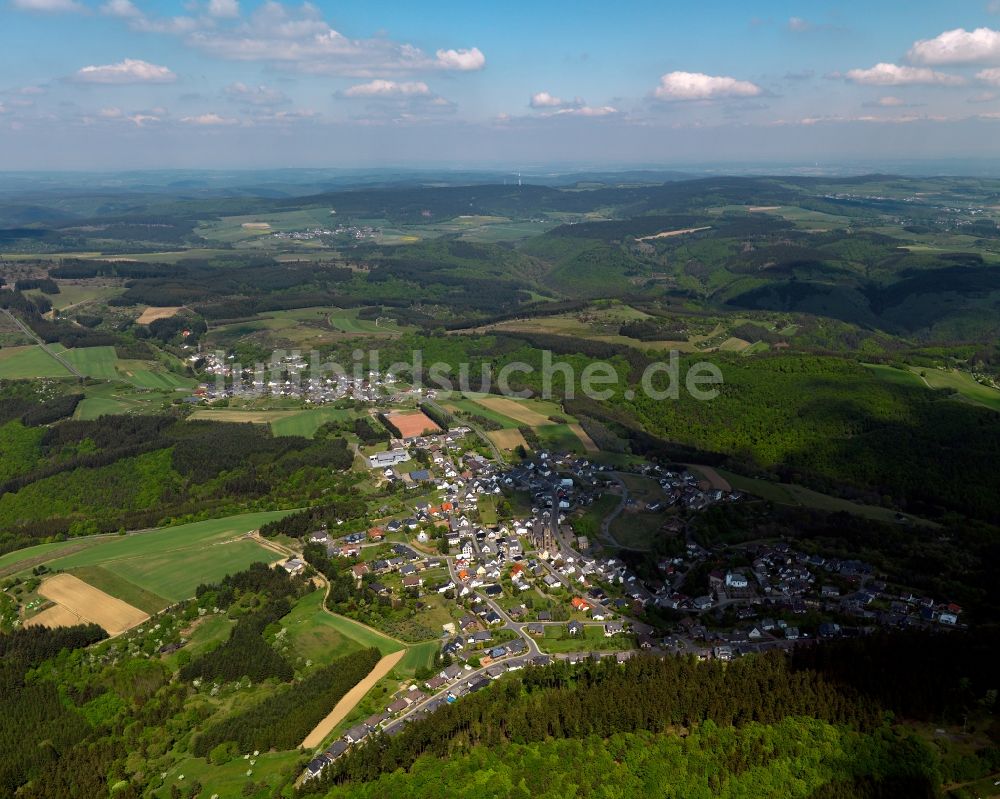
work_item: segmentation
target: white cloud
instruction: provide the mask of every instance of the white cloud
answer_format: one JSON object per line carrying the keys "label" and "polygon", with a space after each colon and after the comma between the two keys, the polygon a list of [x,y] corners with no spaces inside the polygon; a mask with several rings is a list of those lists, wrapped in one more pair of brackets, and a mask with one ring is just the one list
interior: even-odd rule
{"label": "white cloud", "polygon": [[764,91],[756,84],[726,76],[712,76],[705,74],[680,71],[675,71],[663,75],[660,80],[660,85],[653,91],[653,96],[662,100],[705,100],[738,97],[749,97],[761,95]]}
{"label": "white cloud", "polygon": [[911,62],[929,65],[957,65],[993,62],[1000,63],[1000,31],[982,27],[970,32],[962,28],[944,32],[932,39],[918,41],[910,49],[908,57]]}
{"label": "white cloud", "polygon": [[75,72],[75,80],[79,82],[106,84],[152,83],[169,83],[176,80],[176,75],[166,67],[153,64],[138,59],[126,59],[115,64],[86,66]]}
{"label": "white cloud", "polygon": [[143,13],[129,0],[108,0],[100,6],[101,13],[107,15],[125,19],[130,19],[142,17]]}
{"label": "white cloud", "polygon": [[905,101],[900,98],[893,96],[883,96],[876,101],[878,106],[885,107],[897,107],[906,105]]}
{"label": "white cloud", "polygon": [[444,69],[463,71],[476,71],[484,68],[486,60],[484,54],[476,47],[469,49],[439,49],[436,53],[437,65]]}
{"label": "white cloud", "polygon": [[981,81],[996,86],[1000,86],[1000,68],[993,68],[982,70],[976,73],[976,78]]}
{"label": "white cloud", "polygon": [[206,113],[201,115],[184,117],[180,121],[185,124],[200,126],[229,126],[239,124],[239,119],[223,117],[215,113]]}
{"label": "white cloud", "polygon": [[17,10],[47,13],[80,12],[86,11],[86,7],[75,0],[12,0],[12,6]]}
{"label": "white cloud", "polygon": [[240,12],[238,0],[209,0],[207,11],[210,16],[220,19],[239,18]]}
{"label": "white cloud", "polygon": [[576,97],[571,100],[564,100],[545,91],[541,91],[532,95],[529,102],[531,108],[539,109],[552,108],[550,109],[563,108],[567,108],[571,109],[585,107],[585,101],[580,97]]}
{"label": "white cloud", "polygon": [[366,83],[350,87],[344,92],[344,96],[352,98],[370,98],[375,97],[390,98],[428,96],[432,93],[425,82],[399,82],[382,79],[376,79]]}
{"label": "white cloud", "polygon": [[264,85],[250,86],[241,82],[236,82],[226,87],[224,91],[227,97],[236,102],[257,106],[273,106],[290,102],[289,98],[281,91]]}
{"label": "white cloud", "polygon": [[363,78],[373,78],[405,73],[440,71],[468,71],[482,69],[485,64],[485,56],[478,48],[438,50],[432,55],[412,45],[393,41],[387,38],[352,39],[333,29],[324,19],[319,9],[310,3],[291,8],[273,0],[266,0],[247,18],[228,24],[223,20],[174,18],[167,27],[163,21],[144,18],[130,21],[130,26],[143,30],[152,30],[153,26],[180,35],[187,44],[215,57],[235,61],[261,61],[311,74],[340,75]]}
{"label": "white cloud", "polygon": [[846,79],[857,84],[879,86],[928,85],[951,86],[961,85],[965,83],[962,77],[943,73],[922,67],[903,66],[887,63],[880,63],[869,69],[854,69],[847,72]]}
{"label": "white cloud", "polygon": [[812,30],[813,26],[810,22],[800,17],[792,16],[794,17],[789,18],[787,25],[788,29],[793,32],[806,32]]}
{"label": "white cloud", "polygon": [[578,107],[562,108],[555,112],[556,115],[565,116],[600,117],[614,115],[621,113],[617,108],[610,106],[591,107],[586,105]]}
{"label": "white cloud", "polygon": [[107,107],[102,109],[98,112],[98,116],[105,119],[115,119],[123,117],[123,111],[117,107]]}
{"label": "white cloud", "polygon": [[182,16],[167,18],[154,18],[149,16],[130,0],[107,0],[100,7],[101,13],[121,19],[126,20],[130,28],[142,32],[168,34],[185,34],[193,31],[200,26],[199,21],[192,17]]}
{"label": "white cloud", "polygon": [[126,118],[137,127],[142,127],[151,122],[155,123],[161,121],[160,117],[155,115],[149,114],[136,113]]}

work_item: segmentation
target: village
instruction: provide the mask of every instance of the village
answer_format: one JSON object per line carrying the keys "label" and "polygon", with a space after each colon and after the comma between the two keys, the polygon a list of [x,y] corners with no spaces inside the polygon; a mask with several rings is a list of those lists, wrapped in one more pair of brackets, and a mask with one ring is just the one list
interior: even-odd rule
{"label": "village", "polygon": [[[403,685],[382,710],[354,724],[310,762],[305,778],[314,777],[352,745],[376,734],[395,734],[407,723],[483,688],[509,672],[558,659],[612,658],[620,662],[637,655],[677,654],[727,661],[755,652],[812,645],[826,639],[864,635],[881,628],[960,627],[960,606],[893,588],[865,561],[808,554],[781,540],[714,549],[699,545],[690,533],[690,518],[716,504],[749,501],[741,492],[718,489],[689,469],[644,462],[615,467],[574,454],[539,451],[517,463],[497,462],[473,448],[475,435],[463,424],[444,430],[420,411],[399,411],[387,417],[393,427],[406,433],[367,458],[373,480],[431,492],[432,500],[414,501],[409,512],[362,531],[339,536],[335,530],[316,530],[307,541],[323,546],[330,557],[346,558],[357,587],[418,618],[434,618],[439,624],[440,668],[429,676]],[[676,554],[653,559],[648,568],[637,568],[637,555],[649,562],[652,556],[619,548],[605,519],[596,538],[577,534],[581,519],[609,497],[616,503],[607,516],[634,519],[656,516],[658,531]],[[747,565],[708,570],[706,591],[692,595],[687,580],[721,557]],[[627,479],[638,475],[659,487],[659,496],[638,501],[630,495]],[[308,569],[303,559],[290,559],[284,567],[295,574]]]}

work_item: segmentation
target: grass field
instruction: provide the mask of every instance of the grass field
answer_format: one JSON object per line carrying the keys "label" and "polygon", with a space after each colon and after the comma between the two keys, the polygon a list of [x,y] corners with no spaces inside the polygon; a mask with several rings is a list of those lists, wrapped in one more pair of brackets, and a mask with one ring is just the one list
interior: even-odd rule
{"label": "grass field", "polygon": [[363,648],[356,638],[349,636],[337,618],[326,612],[323,608],[324,590],[317,590],[299,601],[288,615],[282,619],[281,626],[287,630],[288,641],[295,655],[304,660],[309,660],[318,665],[325,665],[337,658]]}
{"label": "grass field", "polygon": [[394,668],[394,672],[402,676],[411,677],[419,669],[431,667],[440,648],[440,641],[430,641],[414,645],[409,647],[403,657]]}
{"label": "grass field", "polygon": [[328,321],[332,327],[342,332],[352,334],[379,335],[398,335],[402,329],[397,325],[395,321],[384,317],[377,320],[359,319],[358,315],[361,309],[356,308],[352,309],[336,309],[329,314]]}
{"label": "grass field", "polygon": [[406,645],[371,628],[342,616],[325,613],[323,623],[328,625],[346,638],[353,639],[362,647],[377,647],[383,655],[404,649]]}
{"label": "grass field", "polygon": [[652,548],[655,540],[662,535],[661,530],[665,520],[664,516],[660,513],[638,512],[625,512],[616,517],[611,525],[610,531],[613,537],[622,547],[639,550],[648,550]]}
{"label": "grass field", "polygon": [[978,383],[969,373],[954,369],[921,368],[910,366],[905,370],[886,365],[872,364],[863,364],[883,380],[901,385],[919,385],[932,389],[944,389],[954,391],[963,400],[994,410],[1000,411],[1000,391]]}
{"label": "grass field", "polygon": [[[62,280],[57,281],[61,293],[53,295],[44,295],[51,301],[53,308],[59,311],[75,306],[88,304],[95,301],[109,299],[123,292],[124,288],[120,286],[114,286],[70,283]],[[25,293],[29,295],[42,295],[40,291],[33,290]],[[81,307],[80,312],[84,312]]]}
{"label": "grass field", "polygon": [[106,380],[113,380],[119,378],[116,369],[117,355],[114,347],[110,346],[92,347],[64,350],[58,345],[49,345],[82,374],[88,377]]}
{"label": "grass field", "polygon": [[199,796],[238,797],[248,795],[255,797],[256,793],[244,794],[243,789],[248,784],[264,784],[272,790],[294,778],[300,756],[298,750],[281,752],[262,753],[256,758],[253,767],[242,756],[222,765],[210,764],[205,758],[185,757],[167,771],[161,787],[153,791],[153,795],[159,799],[169,799],[173,785],[182,790],[197,781],[202,784],[203,789]]}
{"label": "grass field", "polygon": [[570,452],[581,454],[585,452],[584,444],[568,424],[548,424],[533,428],[540,441],[543,448],[557,452]]}
{"label": "grass field", "polygon": [[565,625],[545,625],[545,635],[536,639],[540,649],[545,652],[552,653],[564,653],[596,650],[611,651],[632,649],[635,645],[634,639],[630,636],[623,634],[610,637],[604,636],[603,626],[591,625],[585,626],[583,632],[575,636],[570,636]]}
{"label": "grass field", "polygon": [[310,439],[322,425],[328,422],[353,418],[354,412],[346,409],[326,408],[317,408],[302,410],[256,410],[203,408],[197,410],[187,418],[194,420],[209,420],[219,422],[268,424],[275,436],[303,436]]}
{"label": "grass field", "polygon": [[[820,493],[798,485],[781,483],[743,476],[723,469],[715,469],[719,474],[731,484],[734,489],[780,504],[809,507],[831,512],[842,511],[884,522],[896,522],[896,511],[889,508],[862,504]],[[902,514],[915,523],[936,527],[940,525],[906,514]]]}
{"label": "grass field", "polygon": [[129,604],[149,614],[155,614],[169,605],[169,601],[127,580],[102,566],[96,565],[78,567],[69,571],[73,576],[96,588]]}
{"label": "grass field", "polygon": [[1000,411],[1000,391],[978,383],[970,374],[954,369],[949,370],[939,369],[924,369],[918,370],[914,367],[909,368],[927,385],[934,389],[951,389],[970,402],[995,410]]}
{"label": "grass field", "polygon": [[139,392],[134,388],[122,383],[103,383],[86,387],[84,399],[78,406],[73,418],[85,420],[91,420],[103,415],[138,413],[154,413],[162,410],[165,403],[169,403],[172,398],[165,394],[149,392]]}
{"label": "grass field", "polygon": [[116,591],[133,591],[135,587],[171,602],[191,597],[199,584],[217,581],[227,574],[246,569],[252,562],[273,562],[278,556],[251,540],[231,540],[267,522],[287,515],[291,511],[272,511],[229,517],[125,536],[101,537],[93,545],[67,554],[59,549],[34,547],[18,553],[21,563],[42,557],[51,569],[74,570],[83,567],[100,566],[112,576],[103,578],[109,594],[116,595]]}
{"label": "grass field", "polygon": [[25,379],[51,377],[70,377],[71,373],[61,364],[53,358],[40,345],[27,345],[29,346],[9,347],[0,349],[0,379]]}

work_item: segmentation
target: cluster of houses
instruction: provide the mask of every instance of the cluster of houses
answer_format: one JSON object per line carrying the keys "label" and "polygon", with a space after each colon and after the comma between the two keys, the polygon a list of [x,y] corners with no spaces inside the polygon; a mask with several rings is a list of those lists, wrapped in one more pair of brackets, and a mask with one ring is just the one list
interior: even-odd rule
{"label": "cluster of houses", "polygon": [[274,397],[299,399],[308,404],[327,404],[346,399],[371,404],[383,401],[396,382],[393,375],[370,371],[363,375],[331,374],[310,375],[311,363],[297,351],[275,356],[273,361],[258,368],[235,363],[235,355],[225,355],[219,352],[197,353],[188,356],[187,360],[191,366],[204,373],[216,377],[213,381],[200,383],[190,399],[195,402],[210,402],[222,399]]}

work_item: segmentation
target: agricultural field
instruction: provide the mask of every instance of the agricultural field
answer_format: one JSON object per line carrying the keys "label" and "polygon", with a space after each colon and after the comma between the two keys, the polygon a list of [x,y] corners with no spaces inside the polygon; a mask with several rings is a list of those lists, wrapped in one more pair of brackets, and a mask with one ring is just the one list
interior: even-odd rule
{"label": "agricultural field", "polygon": [[0,379],[16,379],[51,378],[71,377],[70,372],[39,345],[27,345],[0,349]]}
{"label": "agricultural field", "polygon": [[[43,562],[52,570],[71,571],[85,567],[100,567],[111,575],[101,579],[109,593],[136,598],[134,591],[138,589],[173,603],[191,597],[199,584],[217,581],[226,575],[245,569],[253,562],[269,563],[281,559],[278,554],[245,535],[265,523],[285,516],[291,511],[269,511],[198,522],[123,536],[101,536],[93,545],[67,554],[51,545],[41,545],[44,550],[34,547],[14,553],[20,557],[12,562]],[[0,568],[4,567],[6,558],[0,561]]]}
{"label": "agricultural field", "polygon": [[141,623],[149,618],[148,614],[94,587],[70,574],[58,574],[44,580],[38,590],[39,595],[55,603],[57,608],[44,611],[28,620],[27,625],[50,626],[72,626],[76,624],[91,622],[103,627],[110,635],[117,635]]}
{"label": "agricultural field", "polygon": [[143,391],[129,384],[119,383],[103,383],[86,386],[84,390],[85,397],[77,407],[74,418],[84,420],[92,420],[104,415],[135,414],[147,414],[159,412],[169,405],[173,397],[169,394],[151,391]]}
{"label": "agricultural field", "polygon": [[152,322],[161,319],[166,319],[171,318],[182,310],[182,306],[174,306],[162,307],[148,306],[142,312],[136,320],[138,324],[144,325],[148,325]]}
{"label": "agricultural field", "polygon": [[205,420],[219,422],[265,424],[270,426],[274,436],[300,436],[311,438],[322,425],[332,421],[340,421],[352,418],[356,414],[351,410],[321,407],[301,410],[286,410],[282,409],[264,410],[224,408],[198,408],[188,418],[192,420]]}
{"label": "agricultural field", "polygon": [[93,347],[73,349],[66,349],[57,344],[53,344],[49,347],[61,356],[81,373],[87,377],[104,380],[114,380],[119,378],[116,369],[117,355],[114,347],[109,346]]}
{"label": "agricultural field", "polygon": [[528,449],[528,445],[521,431],[514,427],[486,432],[487,437],[501,450],[510,451],[516,450],[519,446]]}

